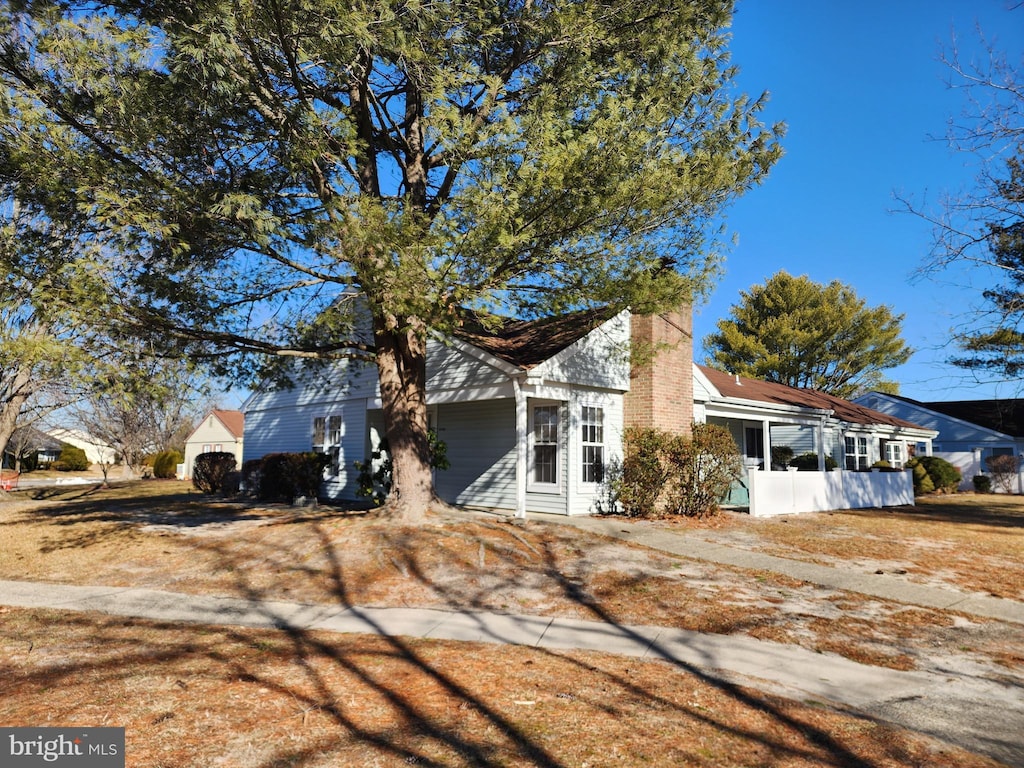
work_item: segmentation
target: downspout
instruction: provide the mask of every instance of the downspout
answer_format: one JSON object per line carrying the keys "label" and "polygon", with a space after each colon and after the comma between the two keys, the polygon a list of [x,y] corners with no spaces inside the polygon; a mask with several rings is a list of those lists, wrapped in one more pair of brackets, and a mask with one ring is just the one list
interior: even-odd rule
{"label": "downspout", "polygon": [[528,466],[528,436],[527,431],[528,425],[526,396],[522,387],[522,380],[518,375],[512,378],[515,403],[516,451],[516,503],[515,518],[526,519],[526,490]]}

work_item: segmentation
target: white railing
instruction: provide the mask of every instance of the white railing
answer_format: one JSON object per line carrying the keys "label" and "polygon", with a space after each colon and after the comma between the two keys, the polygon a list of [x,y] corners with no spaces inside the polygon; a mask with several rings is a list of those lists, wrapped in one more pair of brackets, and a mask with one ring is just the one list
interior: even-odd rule
{"label": "white railing", "polygon": [[791,513],[914,505],[912,477],[910,471],[894,472],[851,472],[836,469],[828,472],[785,471],[748,471],[748,484],[750,500],[749,508],[751,516],[764,517]]}

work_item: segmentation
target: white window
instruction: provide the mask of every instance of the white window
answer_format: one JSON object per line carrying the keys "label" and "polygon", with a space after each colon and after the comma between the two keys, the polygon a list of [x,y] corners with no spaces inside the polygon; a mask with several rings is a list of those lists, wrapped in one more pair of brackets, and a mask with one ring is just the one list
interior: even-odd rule
{"label": "white window", "polygon": [[222,444],[217,444],[213,446],[214,453],[215,452],[222,452]]}
{"label": "white window", "polygon": [[558,489],[559,481],[559,440],[560,406],[556,404],[534,405],[531,413],[532,419],[531,436],[531,481],[534,486],[546,486],[548,490]]}
{"label": "white window", "polygon": [[581,409],[581,428],[582,460],[581,464],[582,474],[582,483],[598,483],[603,480],[604,470],[603,419],[603,409],[598,407],[584,406]]}
{"label": "white window", "polygon": [[326,420],[325,417],[320,416],[313,419],[312,434],[312,446],[314,451],[322,452],[324,447],[325,439]]}
{"label": "white window", "polygon": [[869,468],[868,459],[868,445],[867,438],[863,436],[845,436],[845,468],[848,470],[865,470]]}
{"label": "white window", "polygon": [[342,420],[340,415],[333,415],[329,417],[327,427],[327,444],[333,446],[340,445],[342,432]]}
{"label": "white window", "polygon": [[208,453],[212,450],[210,444],[204,444],[202,450],[203,453]]}
{"label": "white window", "polygon": [[902,468],[904,463],[903,450],[903,446],[901,442],[889,441],[885,443],[885,460],[892,468]]}

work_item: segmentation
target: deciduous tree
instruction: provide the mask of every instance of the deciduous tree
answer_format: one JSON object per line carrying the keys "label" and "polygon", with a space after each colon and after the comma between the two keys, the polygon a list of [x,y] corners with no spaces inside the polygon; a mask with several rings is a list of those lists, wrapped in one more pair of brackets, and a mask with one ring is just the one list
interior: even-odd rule
{"label": "deciduous tree", "polygon": [[[937,211],[904,199],[906,209],[931,221],[934,226],[934,245],[921,271],[927,274],[938,273],[954,265],[969,266],[992,284],[982,294],[984,302],[954,337],[962,351],[951,362],[981,373],[1018,379],[1024,370],[1024,78],[1024,52],[1002,51],[983,40],[984,55],[964,59],[955,45],[942,56],[950,72],[949,85],[965,96],[963,114],[949,121],[946,138],[950,147],[978,170],[971,188],[951,191],[944,196]],[[1008,24],[1020,25],[1024,20],[1024,6],[1009,10]]]}
{"label": "deciduous tree", "polygon": [[[28,176],[73,179],[82,206],[107,236],[134,247],[136,256],[118,263],[119,309],[142,330],[155,328],[228,349],[304,358],[355,357],[376,363],[393,466],[392,510],[413,520],[433,501],[424,389],[426,336],[460,323],[461,308],[493,309],[530,317],[603,302],[650,311],[686,300],[704,290],[717,259],[718,227],[725,204],[758,182],[779,155],[780,128],[766,128],[756,119],[763,103],[736,92],[726,44],[732,4],[729,0],[565,0],[494,3],[307,0],[113,0],[88,3],[27,0],[7,6],[0,31],[0,74],[12,95],[14,119],[70,137],[74,152],[51,151],[44,169],[23,149]],[[44,130],[19,132],[16,141],[48,145]]]}
{"label": "deciduous tree", "polygon": [[804,276],[794,277],[781,270],[765,283],[741,294],[741,301],[731,308],[731,316],[718,322],[717,331],[704,339],[708,364],[729,372],[797,387],[811,388],[846,398],[871,389],[894,392],[897,385],[884,379],[883,371],[908,361],[911,352],[900,336],[903,316],[894,314],[888,306],[870,307],[848,286],[834,280],[825,286]]}

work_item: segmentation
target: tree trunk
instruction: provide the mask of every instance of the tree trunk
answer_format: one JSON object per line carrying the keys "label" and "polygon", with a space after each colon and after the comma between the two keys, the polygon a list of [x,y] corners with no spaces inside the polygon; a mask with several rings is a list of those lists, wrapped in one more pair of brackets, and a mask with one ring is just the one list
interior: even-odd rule
{"label": "tree trunk", "polygon": [[[32,369],[27,366],[21,366],[10,376],[6,390],[7,396],[0,404],[0,458],[1,460],[17,425],[17,420],[32,391],[31,383]],[[20,450],[15,458],[20,470]]]}
{"label": "tree trunk", "polygon": [[379,375],[386,435],[392,464],[392,485],[385,512],[404,522],[417,523],[423,520],[429,507],[438,501],[434,488],[430,457],[425,394],[426,376],[426,337],[414,328],[391,330],[380,320],[375,320],[376,361]]}

